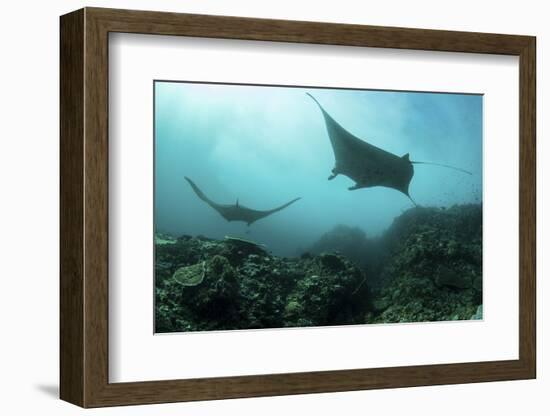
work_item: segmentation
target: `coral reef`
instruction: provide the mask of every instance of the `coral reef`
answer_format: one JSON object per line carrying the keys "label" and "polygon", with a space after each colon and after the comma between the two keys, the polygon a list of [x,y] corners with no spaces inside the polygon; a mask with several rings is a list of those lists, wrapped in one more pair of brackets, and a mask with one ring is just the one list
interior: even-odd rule
{"label": "coral reef", "polygon": [[341,224],[335,227],[321,236],[320,239],[309,248],[306,253],[318,254],[325,253],[338,253],[346,257],[358,266],[365,271],[369,286],[373,287],[377,287],[377,278],[385,253],[383,245],[380,238],[368,238],[365,232],[358,227],[353,227]]}
{"label": "coral reef", "polygon": [[482,234],[481,219],[482,211],[480,205],[462,205],[448,209],[424,208],[418,207],[408,211],[396,219],[384,236],[387,257],[379,276],[381,285],[374,295],[377,301],[379,315],[375,318],[374,322],[409,322],[470,319],[482,302]]}
{"label": "coral reef", "polygon": [[156,242],[155,284],[156,332],[168,332],[338,325],[373,323],[414,322],[446,320],[482,319],[481,205],[463,205],[446,209],[417,207],[409,210],[396,219],[383,236],[371,240],[358,228],[339,226],[327,233],[302,256],[295,258],[283,258],[272,255],[267,248],[252,241],[229,237],[219,241],[203,237],[157,235]]}
{"label": "coral reef", "polygon": [[346,324],[363,322],[364,309],[369,299],[367,284],[362,284],[365,278],[364,273],[350,261],[340,255],[328,254],[292,259],[272,256],[261,246],[249,241],[232,238],[216,240],[183,236],[173,244],[163,244],[156,247],[156,332],[241,329]]}

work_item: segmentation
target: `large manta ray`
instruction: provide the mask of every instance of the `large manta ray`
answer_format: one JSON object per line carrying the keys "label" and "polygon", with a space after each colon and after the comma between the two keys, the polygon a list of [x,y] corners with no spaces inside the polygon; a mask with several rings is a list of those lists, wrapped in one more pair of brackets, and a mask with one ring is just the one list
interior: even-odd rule
{"label": "large manta ray", "polygon": [[430,164],[449,168],[472,174],[464,170],[447,165],[427,162],[410,161],[408,153],[400,157],[366,142],[351,134],[329,115],[315,98],[311,94],[305,93],[314,100],[322,112],[335,157],[335,165],[328,179],[332,181],[339,173],[345,175],[356,182],[349,190],[379,186],[392,188],[403,193],[416,205],[409,194],[409,186],[414,174],[413,164]]}
{"label": "large manta ray", "polygon": [[255,222],[287,207],[300,199],[299,197],[289,202],[276,208],[269,210],[257,210],[246,207],[238,203],[238,199],[235,204],[220,204],[213,201],[206,196],[190,178],[186,177],[185,178],[190,185],[197,196],[220,214],[224,218],[228,221],[241,221],[246,222],[248,226]]}

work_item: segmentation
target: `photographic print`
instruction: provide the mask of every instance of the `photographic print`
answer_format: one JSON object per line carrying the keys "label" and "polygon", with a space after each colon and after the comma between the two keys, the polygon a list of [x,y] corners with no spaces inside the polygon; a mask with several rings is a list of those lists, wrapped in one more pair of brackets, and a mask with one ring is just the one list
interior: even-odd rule
{"label": "photographic print", "polygon": [[164,81],[154,81],[154,167],[155,333],[160,333],[475,320],[483,318],[482,283],[483,95],[475,94]]}

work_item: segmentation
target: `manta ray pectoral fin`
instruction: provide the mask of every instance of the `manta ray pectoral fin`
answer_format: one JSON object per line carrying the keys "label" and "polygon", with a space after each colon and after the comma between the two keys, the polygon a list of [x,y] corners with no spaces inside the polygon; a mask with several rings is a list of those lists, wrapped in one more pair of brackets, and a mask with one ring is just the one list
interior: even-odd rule
{"label": "manta ray pectoral fin", "polygon": [[336,168],[337,167],[333,168],[331,172],[332,172],[330,176],[329,175],[328,180],[331,180],[335,178],[339,173]]}
{"label": "manta ray pectoral fin", "polygon": [[353,191],[351,190],[356,190],[361,188],[363,187],[358,184],[356,184],[353,186],[348,188],[348,190]]}

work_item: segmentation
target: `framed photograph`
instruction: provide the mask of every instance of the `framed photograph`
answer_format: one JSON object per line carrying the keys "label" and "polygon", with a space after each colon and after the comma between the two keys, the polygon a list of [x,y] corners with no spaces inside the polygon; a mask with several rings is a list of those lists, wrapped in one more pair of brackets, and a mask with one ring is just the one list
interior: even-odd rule
{"label": "framed photograph", "polygon": [[535,37],[91,8],[61,16],[61,213],[60,398],[83,407],[92,407],[525,379],[536,377],[535,288],[535,159]]}

